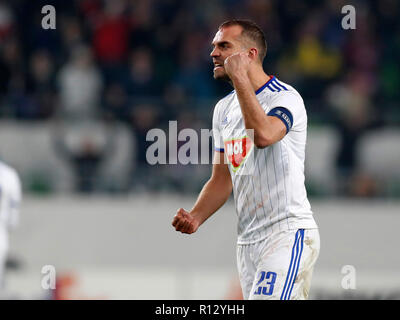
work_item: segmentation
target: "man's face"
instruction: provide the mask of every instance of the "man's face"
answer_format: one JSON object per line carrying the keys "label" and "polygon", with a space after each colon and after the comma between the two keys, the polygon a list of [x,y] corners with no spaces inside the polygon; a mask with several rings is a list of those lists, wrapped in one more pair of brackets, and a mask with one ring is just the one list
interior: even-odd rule
{"label": "man's face", "polygon": [[216,34],[212,42],[213,49],[210,55],[212,58],[214,66],[213,72],[214,74],[214,79],[217,79],[229,81],[230,80],[224,69],[224,62],[226,58],[233,54],[241,52],[244,50],[243,45],[241,38],[242,27],[235,25],[236,26],[231,26],[220,29]]}

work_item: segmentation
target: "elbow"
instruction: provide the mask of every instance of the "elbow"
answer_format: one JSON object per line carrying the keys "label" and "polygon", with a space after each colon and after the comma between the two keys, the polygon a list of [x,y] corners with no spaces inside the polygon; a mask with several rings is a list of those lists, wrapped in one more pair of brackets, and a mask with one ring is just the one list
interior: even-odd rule
{"label": "elbow", "polygon": [[271,139],[267,137],[263,137],[259,136],[254,138],[254,144],[257,148],[262,149],[263,149],[273,144],[275,142]]}

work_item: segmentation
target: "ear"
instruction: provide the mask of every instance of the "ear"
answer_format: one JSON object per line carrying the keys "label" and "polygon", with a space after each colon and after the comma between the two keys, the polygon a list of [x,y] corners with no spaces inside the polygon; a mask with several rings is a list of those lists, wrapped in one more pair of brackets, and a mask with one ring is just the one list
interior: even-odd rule
{"label": "ear", "polygon": [[251,60],[255,60],[258,56],[258,52],[257,48],[253,48],[255,47],[249,49],[249,53],[248,55]]}

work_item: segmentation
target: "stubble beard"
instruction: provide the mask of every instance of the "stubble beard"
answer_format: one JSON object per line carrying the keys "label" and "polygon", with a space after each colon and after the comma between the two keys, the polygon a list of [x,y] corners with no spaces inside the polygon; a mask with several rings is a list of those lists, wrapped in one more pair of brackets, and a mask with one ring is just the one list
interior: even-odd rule
{"label": "stubble beard", "polygon": [[231,79],[229,77],[226,73],[227,72],[220,72],[222,73],[214,72],[213,76],[215,80],[219,80],[231,83]]}

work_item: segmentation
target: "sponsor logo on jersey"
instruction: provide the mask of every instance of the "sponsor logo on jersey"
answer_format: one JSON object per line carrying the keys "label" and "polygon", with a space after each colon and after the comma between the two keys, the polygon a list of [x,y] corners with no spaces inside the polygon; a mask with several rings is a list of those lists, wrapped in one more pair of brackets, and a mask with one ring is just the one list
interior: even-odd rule
{"label": "sponsor logo on jersey", "polygon": [[229,139],[224,141],[225,150],[226,156],[228,160],[232,167],[232,170],[235,172],[240,168],[251,151],[253,144],[252,140],[246,136],[247,137]]}

